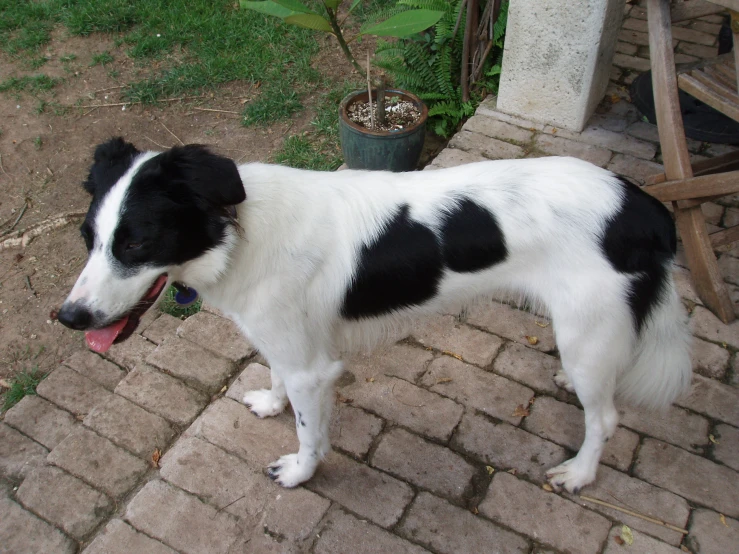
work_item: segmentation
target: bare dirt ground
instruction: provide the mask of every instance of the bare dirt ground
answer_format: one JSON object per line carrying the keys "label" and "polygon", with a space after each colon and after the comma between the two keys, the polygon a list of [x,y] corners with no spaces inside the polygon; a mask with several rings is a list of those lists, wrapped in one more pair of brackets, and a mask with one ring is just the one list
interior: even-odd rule
{"label": "bare dirt ground", "polygon": [[[109,37],[70,38],[58,35],[43,53],[51,60],[41,69],[44,74],[66,78],[64,83],[40,98],[48,102],[46,109],[38,114],[39,99],[29,94],[4,93],[0,98],[0,233],[4,232],[24,212],[12,231],[22,231],[62,214],[80,214],[86,210],[90,199],[81,186],[88,170],[94,146],[113,136],[122,136],[141,149],[161,150],[182,143],[203,143],[240,162],[267,161],[288,135],[308,129],[312,114],[309,108],[286,122],[277,122],[267,127],[243,127],[239,114],[244,104],[259,93],[254,86],[233,83],[201,96],[167,102],[164,107],[123,106],[119,95],[124,85],[151,72],[156,66],[137,67]],[[36,365],[46,373],[77,348],[83,347],[83,333],[72,332],[53,320],[51,313],[60,306],[87,257],[78,229],[80,217],[69,217],[69,223],[41,234],[25,247],[0,247],[0,379]],[[343,80],[353,73],[335,45],[322,38],[322,49],[314,63],[332,79]],[[0,78],[32,74],[14,61],[0,56]],[[110,50],[115,60],[112,64],[91,67],[92,56]],[[1,242],[15,235],[11,233],[0,237]],[[59,106],[78,106],[60,112]],[[358,53],[364,56],[368,43]],[[62,61],[71,55],[76,56],[72,61]],[[310,97],[303,102],[310,107]]]}

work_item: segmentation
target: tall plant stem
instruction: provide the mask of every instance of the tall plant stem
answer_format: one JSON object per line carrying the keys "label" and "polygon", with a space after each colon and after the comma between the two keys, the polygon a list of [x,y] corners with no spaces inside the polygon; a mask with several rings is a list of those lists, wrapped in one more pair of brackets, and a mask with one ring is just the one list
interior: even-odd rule
{"label": "tall plant stem", "polygon": [[355,59],[350,50],[344,38],[336,17],[336,13],[333,9],[327,8],[327,12],[330,24],[334,34],[345,56],[359,74],[365,79],[367,75]]}

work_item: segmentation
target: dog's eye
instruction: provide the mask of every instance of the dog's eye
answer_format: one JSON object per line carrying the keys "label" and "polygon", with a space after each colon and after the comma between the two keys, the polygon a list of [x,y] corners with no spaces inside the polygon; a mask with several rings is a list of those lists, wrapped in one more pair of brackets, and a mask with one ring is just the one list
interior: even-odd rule
{"label": "dog's eye", "polygon": [[127,251],[135,250],[140,248],[144,244],[141,242],[131,242],[126,244],[125,249]]}

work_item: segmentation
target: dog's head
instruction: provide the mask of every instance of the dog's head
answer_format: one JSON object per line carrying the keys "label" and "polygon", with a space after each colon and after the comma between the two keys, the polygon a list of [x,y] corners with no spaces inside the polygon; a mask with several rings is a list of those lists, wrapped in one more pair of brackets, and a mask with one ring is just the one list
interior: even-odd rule
{"label": "dog's head", "polygon": [[120,342],[132,334],[141,316],[159,297],[169,279],[207,282],[223,270],[228,256],[227,245],[233,222],[227,208],[245,201],[245,192],[236,165],[232,160],[216,155],[199,145],[176,147],[163,153],[141,152],[121,138],[114,138],[96,148],[92,167],[83,186],[93,197],[80,231],[88,249],[88,262],[58,313],[59,321],[70,328],[87,331],[88,345],[96,351],[106,351],[113,342]]}

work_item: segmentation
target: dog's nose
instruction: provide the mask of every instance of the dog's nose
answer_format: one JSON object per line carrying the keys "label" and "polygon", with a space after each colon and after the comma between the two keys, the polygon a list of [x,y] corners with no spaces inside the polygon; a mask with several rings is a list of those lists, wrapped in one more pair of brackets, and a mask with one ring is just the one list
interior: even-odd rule
{"label": "dog's nose", "polygon": [[70,304],[64,304],[58,312],[58,320],[64,325],[72,329],[79,330],[84,330],[89,328],[92,322],[92,313],[84,307],[75,303]]}

